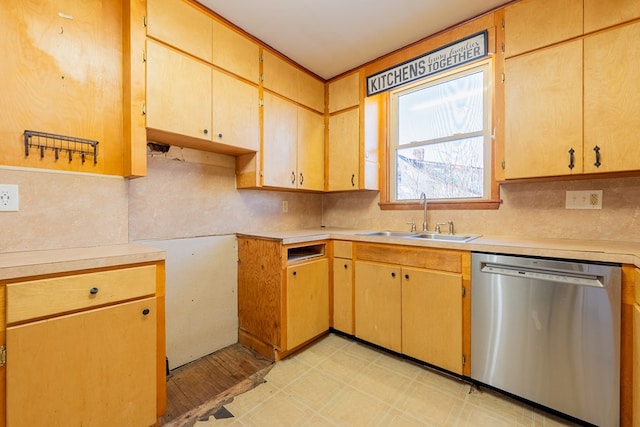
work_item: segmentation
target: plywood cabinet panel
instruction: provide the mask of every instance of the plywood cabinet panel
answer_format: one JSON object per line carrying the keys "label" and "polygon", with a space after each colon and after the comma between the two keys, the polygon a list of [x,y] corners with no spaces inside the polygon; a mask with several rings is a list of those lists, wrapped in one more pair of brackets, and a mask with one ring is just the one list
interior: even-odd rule
{"label": "plywood cabinet panel", "polygon": [[147,40],[147,128],[156,129],[203,140],[211,141],[212,99],[212,71],[210,66],[151,40]]}
{"label": "plywood cabinet panel", "polygon": [[[582,172],[583,123],[582,112],[582,39],[506,60],[505,102],[506,106],[505,121],[505,154],[506,166],[505,175],[507,179],[543,176],[569,175]],[[574,168],[570,167],[570,149],[574,150],[573,159]]]}
{"label": "plywood cabinet panel", "polygon": [[[640,52],[634,48],[630,48],[629,43],[633,40],[640,40],[640,22],[616,28],[584,38],[584,134],[585,158],[584,173],[627,171],[640,169],[640,156],[638,156],[638,137],[640,131]],[[600,154],[598,159],[595,154],[596,146]]]}
{"label": "plywood cabinet panel", "polygon": [[360,338],[396,352],[401,352],[402,348],[401,323],[402,319],[401,312],[401,267],[360,261],[355,261],[355,335]]}
{"label": "plywood cabinet panel", "polygon": [[327,173],[328,191],[335,191],[354,190],[359,189],[360,142],[360,125],[359,108],[356,108],[329,116],[328,161]]}
{"label": "plywood cabinet panel", "polygon": [[553,0],[523,0],[505,8],[505,56],[508,57],[567,40],[582,35],[583,31],[583,0],[565,0],[560,2]]}
{"label": "plywood cabinet panel", "polygon": [[[632,369],[633,373],[632,400],[633,404],[632,409],[632,427],[640,426],[640,400],[640,300],[633,307],[633,367]],[[638,282],[636,282],[636,289],[638,286]]]}
{"label": "plywood cabinet panel", "polygon": [[297,107],[290,103],[276,96],[264,93],[264,139],[262,155],[263,159],[263,185],[284,188],[296,188],[297,179]]}
{"label": "plywood cabinet panel", "polygon": [[587,33],[632,20],[640,17],[640,3],[636,0],[607,0],[606,2],[601,0],[584,0],[584,32]]}
{"label": "plywood cabinet panel", "polygon": [[335,258],[333,261],[333,322],[332,326],[337,330],[350,334],[354,334],[353,327],[353,267],[351,259],[345,259]]}
{"label": "plywood cabinet panel", "polygon": [[7,344],[11,352],[11,359],[7,365],[7,427],[16,427],[42,425],[44,419],[48,425],[84,425],[141,426],[154,425],[156,421],[156,306],[154,298],[137,301],[8,328],[7,333]]}
{"label": "plywood cabinet panel", "polygon": [[212,63],[237,75],[251,82],[258,83],[259,77],[259,48],[256,43],[220,22],[212,19],[213,41]]}
{"label": "plywood cabinet panel", "polygon": [[212,141],[247,150],[258,151],[260,143],[260,126],[259,117],[258,90],[257,86],[252,85],[217,70],[212,69]]}
{"label": "plywood cabinet panel", "polygon": [[332,82],[328,83],[328,108],[330,114],[341,110],[359,105],[360,87],[360,73],[353,73]]}
{"label": "plywood cabinet panel", "polygon": [[297,126],[297,175],[298,179],[296,188],[303,189],[320,191],[324,190],[324,116],[306,109],[298,107]]}
{"label": "plywood cabinet panel", "polygon": [[402,353],[462,375],[462,334],[463,330],[462,319],[462,277],[458,274],[403,268],[402,273]]}
{"label": "plywood cabinet panel", "polygon": [[329,289],[328,282],[329,276],[328,259],[324,258],[288,267],[287,272],[286,296],[287,302],[287,340],[286,348],[290,350],[321,334],[329,329]]}
{"label": "plywood cabinet panel", "polygon": [[162,41],[208,62],[212,62],[212,19],[194,6],[182,0],[147,0],[147,35]]}

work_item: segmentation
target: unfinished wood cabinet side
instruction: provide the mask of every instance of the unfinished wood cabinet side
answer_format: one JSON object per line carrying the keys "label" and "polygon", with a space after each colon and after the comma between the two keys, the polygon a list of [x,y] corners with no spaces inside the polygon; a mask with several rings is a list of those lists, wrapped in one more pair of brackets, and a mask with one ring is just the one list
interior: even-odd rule
{"label": "unfinished wood cabinet side", "polygon": [[283,320],[282,303],[282,287],[283,279],[282,246],[280,241],[238,237],[238,254],[239,258],[238,275],[238,295],[239,339],[242,344],[250,346],[263,355],[272,359],[274,358],[274,350],[281,348],[282,324]]}

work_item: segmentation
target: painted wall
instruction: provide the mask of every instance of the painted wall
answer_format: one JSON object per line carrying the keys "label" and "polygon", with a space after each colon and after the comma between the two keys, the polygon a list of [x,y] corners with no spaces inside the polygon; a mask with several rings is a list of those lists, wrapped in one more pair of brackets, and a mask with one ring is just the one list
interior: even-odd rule
{"label": "painted wall", "polygon": [[[498,210],[428,211],[429,230],[433,230],[436,222],[454,221],[457,232],[501,236],[582,239],[640,241],[640,177],[536,183],[509,183],[501,186],[501,196],[503,203]],[[420,228],[423,215],[422,211],[381,211],[378,206],[379,198],[377,192],[327,194],[324,199],[324,225],[352,228],[409,230],[408,221],[414,221]],[[566,190],[603,190],[603,210],[565,210],[565,194]]]}

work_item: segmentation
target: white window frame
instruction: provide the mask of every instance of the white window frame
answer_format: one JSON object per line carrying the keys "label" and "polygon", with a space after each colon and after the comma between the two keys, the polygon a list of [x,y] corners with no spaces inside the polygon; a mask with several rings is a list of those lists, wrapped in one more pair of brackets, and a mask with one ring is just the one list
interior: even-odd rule
{"label": "white window frame", "polygon": [[492,167],[491,161],[492,141],[492,100],[493,96],[492,85],[493,80],[492,63],[489,59],[456,68],[443,73],[420,80],[411,84],[400,87],[390,92],[389,143],[389,177],[388,182],[390,203],[400,203],[414,201],[419,199],[405,200],[397,200],[397,149],[425,146],[425,142],[420,142],[398,146],[399,133],[398,128],[399,124],[398,115],[398,98],[405,94],[481,71],[483,72],[484,86],[484,122],[482,131],[465,134],[459,134],[449,137],[432,140],[428,143],[438,143],[480,136],[483,137],[484,148],[483,197],[465,198],[438,198],[429,200],[446,202],[485,201],[492,201],[491,187]]}

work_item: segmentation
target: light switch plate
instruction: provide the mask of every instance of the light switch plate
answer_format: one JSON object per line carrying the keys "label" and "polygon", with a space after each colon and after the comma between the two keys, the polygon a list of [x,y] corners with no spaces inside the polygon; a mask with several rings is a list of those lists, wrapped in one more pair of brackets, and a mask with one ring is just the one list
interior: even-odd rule
{"label": "light switch plate", "polygon": [[17,212],[19,208],[18,185],[10,184],[0,184],[0,212]]}

